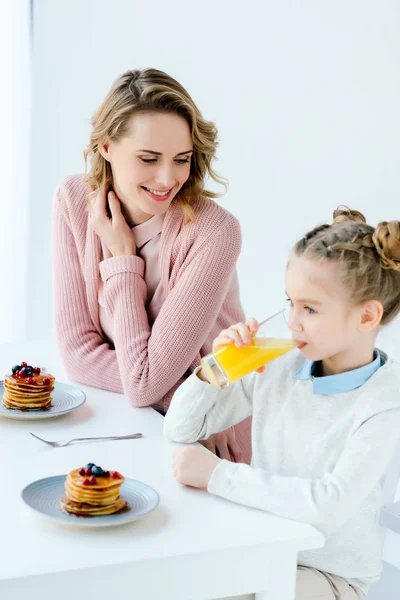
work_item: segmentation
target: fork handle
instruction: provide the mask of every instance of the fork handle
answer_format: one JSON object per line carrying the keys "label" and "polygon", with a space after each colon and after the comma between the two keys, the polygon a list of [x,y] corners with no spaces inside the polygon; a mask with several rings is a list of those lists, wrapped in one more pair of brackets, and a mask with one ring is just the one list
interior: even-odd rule
{"label": "fork handle", "polygon": [[94,437],[76,438],[70,441],[81,441],[102,440],[115,440],[130,439],[134,439],[143,437],[143,433],[133,433],[135,434],[131,434],[119,436]]}

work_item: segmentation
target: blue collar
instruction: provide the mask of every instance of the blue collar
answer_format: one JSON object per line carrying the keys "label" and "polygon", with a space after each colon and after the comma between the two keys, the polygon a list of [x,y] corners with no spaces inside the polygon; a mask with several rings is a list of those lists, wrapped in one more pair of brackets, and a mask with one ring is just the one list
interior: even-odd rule
{"label": "blue collar", "polygon": [[313,373],[315,369],[316,363],[307,359],[302,366],[293,377],[297,380],[311,380],[313,385],[313,394],[331,394],[347,392],[362,386],[380,367],[383,364],[384,360],[379,351],[375,349],[373,362],[360,368],[334,375],[322,377],[314,377]]}

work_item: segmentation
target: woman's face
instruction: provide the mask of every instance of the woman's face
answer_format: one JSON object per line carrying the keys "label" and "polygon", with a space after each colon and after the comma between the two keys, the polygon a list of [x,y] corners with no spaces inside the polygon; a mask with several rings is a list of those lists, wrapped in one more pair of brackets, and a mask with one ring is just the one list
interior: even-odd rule
{"label": "woman's face", "polygon": [[113,174],[114,190],[133,223],[141,223],[152,216],[165,213],[176,195],[189,178],[193,145],[188,123],[179,115],[163,113],[142,113],[134,115],[131,119],[127,133],[122,139],[104,144],[102,151],[103,156],[110,162]]}

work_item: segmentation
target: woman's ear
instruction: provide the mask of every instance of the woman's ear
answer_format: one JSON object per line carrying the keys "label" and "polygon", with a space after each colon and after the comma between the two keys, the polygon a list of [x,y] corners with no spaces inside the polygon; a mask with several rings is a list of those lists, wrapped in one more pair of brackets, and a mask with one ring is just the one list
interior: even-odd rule
{"label": "woman's ear", "polygon": [[103,143],[99,143],[98,145],[98,149],[103,158],[109,162],[110,162],[110,140],[106,139]]}
{"label": "woman's ear", "polygon": [[381,302],[377,300],[370,300],[365,302],[361,305],[360,324],[360,330],[364,332],[371,332],[378,327],[381,321],[383,314],[383,307]]}

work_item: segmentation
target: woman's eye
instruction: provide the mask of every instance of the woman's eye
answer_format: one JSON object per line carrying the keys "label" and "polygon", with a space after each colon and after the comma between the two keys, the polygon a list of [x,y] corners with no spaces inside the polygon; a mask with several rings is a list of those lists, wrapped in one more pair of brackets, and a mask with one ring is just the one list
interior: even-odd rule
{"label": "woman's eye", "polygon": [[316,313],[315,309],[314,309],[310,307],[306,306],[305,309],[307,312],[307,313],[311,315]]}
{"label": "woman's eye", "polygon": [[293,303],[290,298],[286,298],[286,300],[290,305],[290,307],[293,307]]}
{"label": "woman's eye", "polygon": [[[140,159],[143,163],[148,164],[153,164],[157,162],[157,159],[155,158],[142,158]],[[186,164],[190,162],[190,159],[188,158],[186,159],[177,159],[175,162],[180,165],[182,164]]]}

